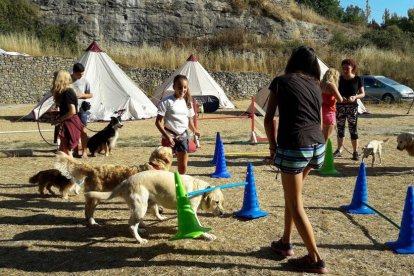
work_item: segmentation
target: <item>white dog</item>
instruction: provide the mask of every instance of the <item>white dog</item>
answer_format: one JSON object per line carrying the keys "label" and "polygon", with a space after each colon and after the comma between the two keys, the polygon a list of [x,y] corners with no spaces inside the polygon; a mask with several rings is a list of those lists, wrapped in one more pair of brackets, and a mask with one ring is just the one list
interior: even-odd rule
{"label": "white dog", "polygon": [[382,162],[382,144],[387,142],[390,139],[388,138],[381,141],[377,140],[373,140],[371,141],[362,148],[363,152],[362,161],[370,156],[372,156],[372,162],[371,166],[374,167],[374,163],[376,159],[376,157],[374,156],[378,155],[379,159],[379,163],[381,166]]}
{"label": "white dog", "polygon": [[402,133],[397,136],[397,149],[401,151],[406,150],[410,156],[414,156],[414,133]]}
{"label": "white dog", "polygon": [[[160,220],[166,219],[158,213],[158,204],[168,209],[176,209],[176,193],[174,173],[166,171],[151,170],[138,173],[125,180],[111,192],[98,192],[92,191],[84,194],[86,198],[92,198],[100,200],[105,200],[120,196],[125,200],[131,211],[129,222],[129,227],[131,232],[138,243],[145,243],[148,241],[140,237],[138,230],[139,223],[142,221],[148,209]],[[216,189],[212,191],[199,196],[192,197],[190,200],[191,206],[196,215],[198,207],[202,209],[211,211],[215,216],[223,215],[223,206],[224,198],[220,189]],[[184,188],[187,193],[192,191],[201,190],[209,187],[208,183],[199,179],[186,175],[181,175],[182,183]],[[209,240],[213,240],[216,238],[213,234],[204,233],[202,237]]]}

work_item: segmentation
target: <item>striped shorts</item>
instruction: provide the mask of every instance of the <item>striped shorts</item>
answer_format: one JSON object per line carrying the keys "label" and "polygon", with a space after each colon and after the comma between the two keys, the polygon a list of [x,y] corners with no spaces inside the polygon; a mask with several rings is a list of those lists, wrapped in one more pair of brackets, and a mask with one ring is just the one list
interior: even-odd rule
{"label": "striped shorts", "polygon": [[275,166],[279,168],[282,172],[287,173],[293,174],[302,173],[306,167],[310,167],[314,169],[318,169],[322,167],[324,161],[325,153],[325,144],[317,144],[309,146],[293,149],[289,149],[278,147],[277,149],[276,156],[274,162]]}

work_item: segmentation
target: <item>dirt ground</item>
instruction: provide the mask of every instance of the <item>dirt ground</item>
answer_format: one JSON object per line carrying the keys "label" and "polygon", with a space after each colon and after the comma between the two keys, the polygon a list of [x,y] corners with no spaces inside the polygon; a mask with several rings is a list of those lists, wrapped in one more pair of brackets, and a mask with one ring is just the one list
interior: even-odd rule
{"label": "dirt ground", "polygon": [[[170,220],[159,222],[150,215],[146,218],[148,234],[144,236],[150,241],[144,245],[137,245],[127,229],[129,213],[127,206],[118,198],[99,205],[95,215],[100,227],[87,228],[84,221],[84,199],[82,195],[72,196],[66,200],[56,197],[39,195],[36,186],[28,183],[28,178],[39,171],[53,167],[55,160],[52,152],[37,152],[31,157],[0,157],[0,234],[0,275],[38,275],[42,274],[67,275],[271,275],[294,274],[282,265],[287,262],[272,254],[269,246],[271,241],[280,237],[283,229],[283,195],[279,176],[277,180],[274,169],[263,162],[263,152],[268,150],[268,144],[251,145],[229,144],[235,141],[247,141],[249,137],[250,121],[246,119],[200,120],[201,142],[202,147],[190,156],[189,173],[216,185],[244,181],[248,162],[253,163],[255,181],[260,208],[269,213],[266,217],[245,221],[234,218],[232,213],[241,209],[243,202],[243,187],[224,189],[226,216],[218,218],[200,211],[199,216],[202,225],[212,227],[211,232],[219,238],[215,241],[193,240],[168,241],[177,231],[177,221],[174,210],[164,210]],[[340,206],[350,204],[360,163],[351,160],[351,154],[346,152],[343,157],[335,160],[335,165],[341,176],[322,176],[313,171],[306,181],[304,192],[304,203],[315,232],[317,243],[332,275],[414,275],[414,256],[394,254],[384,243],[397,240],[399,230],[378,215],[349,215],[339,210]],[[372,169],[367,159],[367,183],[370,204],[400,225],[408,185],[412,184],[413,174],[384,174],[388,172],[403,172],[413,168],[414,159],[396,149],[396,134],[414,129],[414,111],[406,115],[410,103],[395,105],[367,105],[370,114],[361,115],[359,122],[360,147],[373,139],[391,138],[384,146],[383,164]],[[159,143],[160,138],[152,120],[127,121],[121,131],[118,146],[110,157],[89,158],[83,162],[95,164],[120,164],[127,165],[142,164],[147,161],[150,153]],[[36,149],[53,149],[41,139],[35,122],[13,122],[30,111],[32,105],[0,106],[0,148],[7,149],[31,148]],[[232,176],[228,179],[214,179],[209,176],[216,170],[210,162],[213,157],[217,131],[221,134],[226,153],[227,169]],[[247,107],[249,101],[236,101],[237,110],[216,112],[203,117],[221,116],[241,114]],[[302,256],[306,251],[302,241],[295,230],[293,239],[295,256]],[[88,126],[93,130],[103,129],[106,123],[93,123]],[[52,132],[43,131],[46,140],[52,143]],[[40,123],[41,130],[50,130],[51,126],[46,123]],[[230,152],[241,152],[245,155],[230,156]],[[351,148],[347,132],[346,149]],[[337,142],[333,139],[334,150]],[[19,133],[24,130],[33,132]],[[173,170],[177,167],[174,161]]]}

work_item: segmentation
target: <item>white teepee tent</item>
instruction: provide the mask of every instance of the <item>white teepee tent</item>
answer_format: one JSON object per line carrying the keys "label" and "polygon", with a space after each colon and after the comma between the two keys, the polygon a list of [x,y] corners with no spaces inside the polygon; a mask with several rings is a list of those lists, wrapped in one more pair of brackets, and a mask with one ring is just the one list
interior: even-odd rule
{"label": "white teepee tent", "polygon": [[[255,103],[259,106],[265,111],[266,111],[270,93],[269,87],[270,83],[269,84],[261,88],[255,96]],[[325,73],[329,68],[325,63],[318,58],[318,62],[321,70],[321,79]],[[357,100],[358,104],[358,113],[361,114],[367,113],[367,110],[360,99]],[[247,112],[251,112],[251,107],[247,108]]]}
{"label": "white teepee tent", "polygon": [[189,88],[192,96],[197,96],[201,95],[214,96],[219,99],[219,108],[226,108],[231,109],[235,107],[230,101],[225,94],[223,90],[218,84],[203,67],[198,61],[195,55],[191,55],[183,65],[178,69],[163,83],[155,90],[154,95],[152,99],[153,103],[156,105],[164,98],[173,94],[174,93],[173,86],[173,80],[176,75],[184,75],[188,78],[189,82]]}
{"label": "white teepee tent", "polygon": [[[141,119],[146,119],[156,116],[157,109],[144,93],[123,71],[106,53],[102,51],[98,44],[94,41],[86,50],[78,62],[85,66],[85,71],[83,77],[90,81],[91,91],[94,95],[90,100],[91,105],[89,121],[96,121],[102,120],[109,121],[111,116],[114,116],[114,112],[119,110],[126,109],[122,116],[122,120]],[[42,116],[53,104],[53,99],[50,93],[47,93],[35,108],[24,118],[36,120]]]}

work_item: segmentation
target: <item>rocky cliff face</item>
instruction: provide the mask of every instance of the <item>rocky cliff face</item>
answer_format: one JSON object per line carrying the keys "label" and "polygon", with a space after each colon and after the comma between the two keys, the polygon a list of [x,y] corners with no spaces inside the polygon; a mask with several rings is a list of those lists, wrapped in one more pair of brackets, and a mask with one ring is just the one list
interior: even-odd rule
{"label": "rocky cliff face", "polygon": [[[323,40],[329,38],[330,34],[327,29],[321,26],[300,21],[282,22],[276,19],[258,15],[248,10],[235,12],[233,7],[229,1],[200,0],[67,0],[30,0],[35,4],[39,5],[44,17],[50,22],[61,23],[72,21],[79,25],[81,30],[79,40],[82,44],[88,44],[92,39],[107,41],[133,44],[138,45],[144,42],[151,44],[157,44],[167,40],[174,40],[185,37],[200,38],[208,36],[221,31],[239,31],[244,30],[251,33],[283,39],[300,38]],[[286,5],[286,0],[272,0],[278,5]]]}

